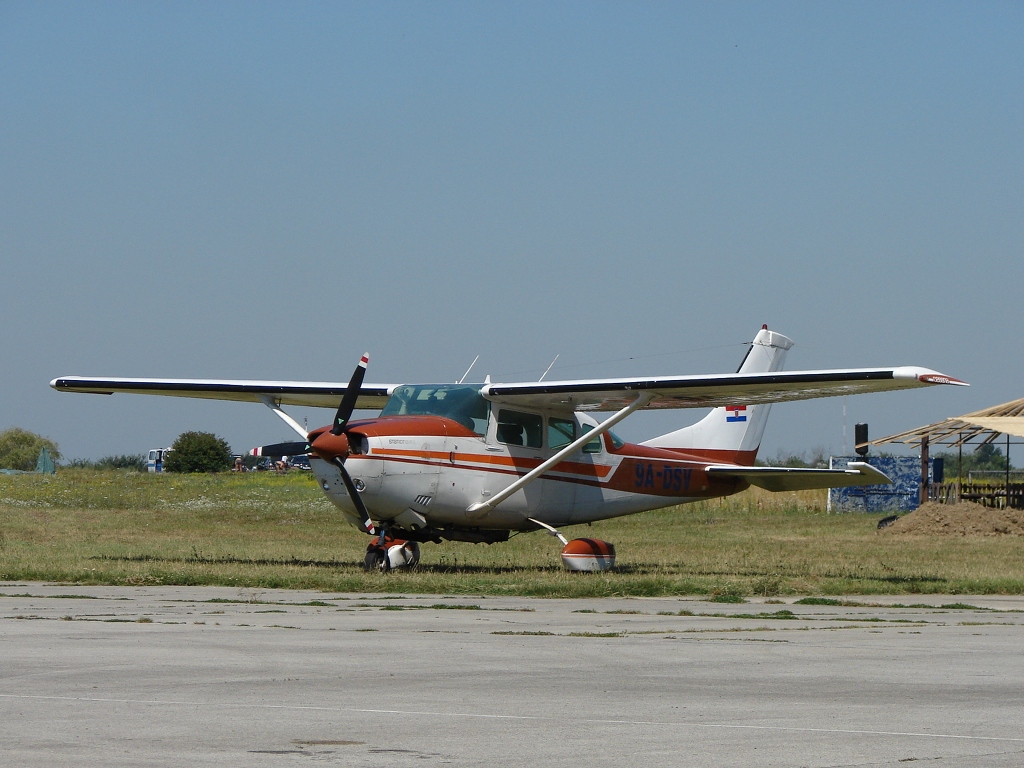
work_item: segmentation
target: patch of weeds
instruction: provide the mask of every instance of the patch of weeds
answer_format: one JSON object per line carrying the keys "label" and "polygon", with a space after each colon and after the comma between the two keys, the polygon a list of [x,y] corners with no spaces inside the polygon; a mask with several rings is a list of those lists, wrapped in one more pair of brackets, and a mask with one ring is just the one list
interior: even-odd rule
{"label": "patch of weeds", "polygon": [[599,612],[593,609],[580,609],[578,610],[574,610],[573,613],[590,614],[595,614]]}
{"label": "patch of weeds", "polygon": [[68,594],[58,594],[54,595],[44,596],[52,599],[99,599],[98,597],[90,595]]}
{"label": "patch of weeds", "polygon": [[490,634],[496,635],[519,636],[555,636],[555,633],[546,631],[495,631]]}
{"label": "patch of weeds", "polygon": [[399,605],[386,605],[378,607],[384,611],[402,611],[407,609],[407,606]]}
{"label": "patch of weeds", "polygon": [[334,604],[319,600],[314,600],[303,603],[295,604],[300,606],[323,607],[335,607]]}
{"label": "patch of weeds", "polygon": [[753,593],[759,595],[766,597],[778,595],[782,590],[782,579],[777,573],[763,576],[755,581],[751,586]]}
{"label": "patch of weeds", "polygon": [[804,618],[795,614],[789,610],[781,610],[773,612],[764,612],[753,614],[703,614],[717,617],[735,619],[766,619],[789,620],[799,620]]}
{"label": "patch of weeds", "polygon": [[992,610],[990,609],[957,602],[957,603],[944,604],[938,607],[943,609],[954,610]]}
{"label": "patch of weeds", "polygon": [[480,605],[447,604],[443,603],[439,603],[428,606],[432,609],[449,610],[482,610]]}
{"label": "patch of weeds", "polygon": [[992,625],[1001,626],[1016,626],[1016,624],[1012,622],[991,622],[969,621],[965,621],[963,622],[958,622],[957,626],[988,626]]}
{"label": "patch of weeds", "polygon": [[73,621],[75,617],[68,615],[66,615],[61,617],[62,622],[63,621]]}
{"label": "patch of weeds", "polygon": [[637,610],[628,610],[621,609],[617,610],[612,610],[603,612],[606,614],[614,614],[637,615],[643,615],[644,612]]}
{"label": "patch of weeds", "polygon": [[293,629],[297,630],[302,628],[297,626],[285,625],[273,624],[268,626],[268,628],[276,628]]}
{"label": "patch of weeds", "polygon": [[773,599],[764,600],[765,604],[776,605],[782,605],[787,603],[783,600]]}
{"label": "patch of weeds", "polygon": [[253,612],[259,614],[280,613],[287,613],[287,611],[280,609],[266,609],[264,610],[258,610]]}
{"label": "patch of weeds", "polygon": [[378,629],[374,628],[358,628],[352,631],[361,632],[374,632],[379,631]]}
{"label": "patch of weeds", "polygon": [[153,619],[149,617],[144,616],[137,619],[135,623],[153,623]]}
{"label": "patch of weeds", "polygon": [[589,632],[571,632],[566,636],[573,637],[604,638],[612,638],[623,637],[622,633],[616,632],[601,633]]}
{"label": "patch of weeds", "polygon": [[744,598],[736,594],[717,594],[710,597],[707,601],[717,603],[738,604],[748,602]]}
{"label": "patch of weeds", "polygon": [[807,597],[794,601],[794,604],[799,605],[812,605],[835,606],[840,606],[843,604],[840,600],[832,598],[816,597]]}

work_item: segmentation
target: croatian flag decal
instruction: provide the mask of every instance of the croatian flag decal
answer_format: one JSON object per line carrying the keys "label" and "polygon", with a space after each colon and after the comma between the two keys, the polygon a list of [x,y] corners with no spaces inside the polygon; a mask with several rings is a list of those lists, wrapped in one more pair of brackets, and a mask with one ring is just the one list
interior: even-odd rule
{"label": "croatian flag decal", "polygon": [[726,422],[747,422],[746,406],[726,406]]}

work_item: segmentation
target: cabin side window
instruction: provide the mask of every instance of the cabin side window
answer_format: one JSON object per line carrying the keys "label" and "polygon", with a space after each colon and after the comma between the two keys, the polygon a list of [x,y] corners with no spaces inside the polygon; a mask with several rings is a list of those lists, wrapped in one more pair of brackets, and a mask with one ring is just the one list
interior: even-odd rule
{"label": "cabin side window", "polygon": [[496,432],[496,438],[498,442],[538,449],[542,447],[543,423],[542,417],[538,415],[503,409],[500,409],[498,413]]}
{"label": "cabin side window", "polygon": [[573,441],[576,436],[575,432],[576,424],[575,420],[556,417],[549,417],[547,434],[548,438],[548,447],[551,449],[558,449],[567,445]]}

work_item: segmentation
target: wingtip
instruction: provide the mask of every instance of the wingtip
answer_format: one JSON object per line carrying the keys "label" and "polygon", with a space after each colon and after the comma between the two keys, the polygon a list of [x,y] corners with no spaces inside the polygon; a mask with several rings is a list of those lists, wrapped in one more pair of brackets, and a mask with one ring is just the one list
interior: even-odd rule
{"label": "wingtip", "polygon": [[971,386],[967,382],[939,373],[927,373],[918,376],[918,380],[927,384],[938,384],[960,386]]}

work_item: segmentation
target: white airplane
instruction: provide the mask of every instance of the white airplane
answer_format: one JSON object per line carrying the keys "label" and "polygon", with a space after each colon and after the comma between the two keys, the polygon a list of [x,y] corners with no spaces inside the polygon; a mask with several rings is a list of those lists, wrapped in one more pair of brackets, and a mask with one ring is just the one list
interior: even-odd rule
{"label": "white airplane", "polygon": [[[909,367],[781,372],[782,362],[793,341],[765,326],[756,335],[736,374],[503,383],[465,384],[362,384],[368,358],[364,354],[348,384],[322,382],[68,377],[55,378],[50,385],[58,391],[110,394],[120,392],[264,403],[300,435],[302,441],[264,446],[252,452],[273,456],[308,454],[322,489],[348,522],[375,537],[367,548],[366,567],[384,569],[416,564],[421,542],[449,540],[485,543],[505,541],[513,531],[546,530],[563,542],[562,560],[570,570],[602,570],[614,564],[614,546],[595,539],[566,540],[557,528],[738,493],[751,485],[777,491],[890,483],[889,478],[866,463],[856,462],[841,470],[753,466],[771,403],[945,384],[967,386],[964,382],[925,368]],[[707,408],[712,412],[694,424],[635,445],[624,442],[610,429],[638,409]],[[333,407],[340,401],[333,424],[308,432],[281,409],[283,405]],[[354,409],[382,409],[376,419],[350,420]],[[589,414],[602,411],[615,413],[600,423]]]}

